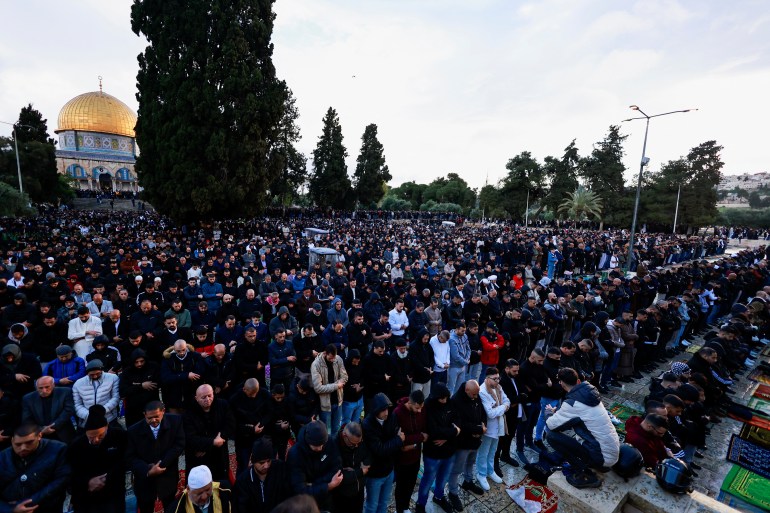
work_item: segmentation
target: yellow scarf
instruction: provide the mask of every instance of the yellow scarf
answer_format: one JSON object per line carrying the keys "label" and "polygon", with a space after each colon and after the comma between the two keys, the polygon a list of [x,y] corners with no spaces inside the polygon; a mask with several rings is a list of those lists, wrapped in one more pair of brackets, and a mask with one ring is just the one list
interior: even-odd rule
{"label": "yellow scarf", "polygon": [[[220,484],[214,481],[211,498],[211,504],[214,508],[209,510],[209,513],[222,513],[222,506],[219,492]],[[185,504],[185,513],[196,513],[195,508],[189,496],[188,489],[183,492],[184,500],[179,502]]]}

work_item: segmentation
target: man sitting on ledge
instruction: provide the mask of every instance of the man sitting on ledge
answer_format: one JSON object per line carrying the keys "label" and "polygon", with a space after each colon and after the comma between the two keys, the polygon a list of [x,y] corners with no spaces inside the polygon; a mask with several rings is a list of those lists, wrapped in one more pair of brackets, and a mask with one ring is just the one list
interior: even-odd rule
{"label": "man sitting on ledge", "polygon": [[[620,445],[618,435],[602,402],[598,390],[588,382],[581,382],[575,370],[570,368],[561,368],[557,375],[559,383],[566,392],[566,397],[558,409],[548,405],[546,410],[548,434],[547,441],[556,452],[570,463],[572,471],[567,477],[567,481],[577,488],[600,487],[601,481],[591,468],[603,470],[614,465],[618,461]],[[583,442],[563,433],[571,428]]]}

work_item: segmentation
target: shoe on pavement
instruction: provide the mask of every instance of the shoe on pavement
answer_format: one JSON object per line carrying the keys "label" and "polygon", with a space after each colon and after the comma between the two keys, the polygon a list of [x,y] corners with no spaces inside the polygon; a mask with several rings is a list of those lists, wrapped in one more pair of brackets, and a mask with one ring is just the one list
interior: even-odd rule
{"label": "shoe on pavement", "polygon": [[514,467],[519,467],[519,462],[516,461],[516,460],[509,456],[501,456],[500,460]]}
{"label": "shoe on pavement", "polygon": [[617,380],[613,379],[608,384],[609,387],[621,389],[623,385]]}
{"label": "shoe on pavement", "polygon": [[517,451],[517,456],[522,465],[527,465],[530,463],[525,454],[523,451]]}
{"label": "shoe on pavement", "polygon": [[463,511],[464,507],[463,503],[459,496],[455,494],[449,493],[447,497],[451,505],[455,511],[459,512]]}
{"label": "shoe on pavement", "polygon": [[444,512],[449,513],[453,513],[453,507],[446,497],[437,498],[434,496],[431,500],[440,507]]}
{"label": "shoe on pavement", "polygon": [[499,461],[496,461],[494,467],[494,474],[501,475],[503,474],[499,464]]}
{"label": "shoe on pavement", "polygon": [[483,495],[484,491],[481,487],[474,482],[469,482],[464,480],[462,484],[461,483],[461,488],[477,495]]}
{"label": "shoe on pavement", "polygon": [[503,482],[503,480],[501,476],[493,472],[493,473],[488,476],[489,479],[498,484],[502,484]]}
{"label": "shoe on pavement", "polygon": [[684,339],[680,341],[680,344],[685,347],[686,347],[690,346],[690,342]]}
{"label": "shoe on pavement", "polygon": [[545,451],[547,449],[543,441],[541,440],[536,440],[535,442],[534,440],[534,445],[537,449]]}
{"label": "shoe on pavement", "polygon": [[635,379],[641,379],[644,377],[640,372],[636,371],[631,376]]}
{"label": "shoe on pavement", "polygon": [[488,482],[486,477],[478,474],[475,475],[476,479],[478,482],[480,486],[484,491],[488,491],[490,490],[490,486]]}
{"label": "shoe on pavement", "polygon": [[416,504],[415,507],[414,513],[426,513],[425,507],[424,505]]}

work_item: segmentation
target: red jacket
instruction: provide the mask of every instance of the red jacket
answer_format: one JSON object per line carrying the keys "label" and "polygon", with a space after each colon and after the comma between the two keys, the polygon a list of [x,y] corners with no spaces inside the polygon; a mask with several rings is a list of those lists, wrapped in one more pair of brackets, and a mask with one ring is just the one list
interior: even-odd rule
{"label": "red jacket", "polygon": [[657,463],[667,457],[666,448],[663,442],[663,439],[647,432],[641,427],[642,417],[636,416],[632,416],[626,422],[625,427],[626,431],[625,442],[638,449],[641,453],[644,459],[645,467],[655,467]]}
{"label": "red jacket", "polygon": [[[499,349],[504,347],[505,342],[502,336],[498,333],[494,340],[490,340],[490,333],[485,331],[481,336],[480,339],[482,346],[481,363],[490,366],[494,366],[498,364],[499,358]],[[480,378],[483,379],[484,375]]]}
{"label": "red jacket", "polygon": [[[398,464],[404,465],[417,463],[420,461],[423,438],[422,433],[427,433],[427,417],[424,409],[419,413],[415,414],[408,410],[406,404],[408,401],[408,397],[404,397],[399,399],[393,413],[396,416],[398,424],[405,436],[404,442],[398,456]],[[411,448],[415,443],[418,448]]]}

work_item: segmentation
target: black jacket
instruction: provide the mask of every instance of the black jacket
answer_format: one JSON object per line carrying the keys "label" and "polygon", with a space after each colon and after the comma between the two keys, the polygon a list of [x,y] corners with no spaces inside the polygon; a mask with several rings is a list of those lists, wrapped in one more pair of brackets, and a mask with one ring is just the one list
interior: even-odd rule
{"label": "black jacket", "polygon": [[250,448],[257,439],[265,435],[265,430],[257,435],[254,431],[254,427],[258,424],[262,424],[262,428],[266,428],[266,423],[269,419],[269,409],[271,398],[268,392],[261,387],[255,398],[250,398],[244,393],[242,389],[235,392],[230,400],[230,408],[235,420],[236,431],[235,432],[235,443],[238,448]]}
{"label": "black jacket", "polygon": [[[215,480],[226,477],[229,466],[228,448],[226,443],[219,447],[215,447],[213,443],[218,434],[225,440],[235,439],[235,419],[229,408],[227,401],[215,398],[208,413],[204,412],[197,402],[187,407],[184,416],[186,439],[185,454],[187,470],[196,466],[205,465],[209,467]],[[195,454],[199,452],[205,452],[205,456],[199,457]]]}
{"label": "black jacket", "polygon": [[388,393],[389,383],[384,376],[387,375],[392,376],[394,372],[391,368],[391,361],[388,355],[384,354],[379,356],[373,352],[369,352],[363,359],[362,363],[365,383],[363,393],[366,398],[370,398],[380,392],[384,393]]}
{"label": "black jacket", "polygon": [[[135,349],[132,353],[129,361],[125,362],[126,366],[120,376],[119,392],[121,397],[124,398],[124,406],[126,410],[135,413],[141,412],[146,404],[152,401],[159,399],[159,389],[151,390],[147,390],[142,387],[142,383],[146,381],[150,381],[158,385],[160,384],[160,372],[158,364],[154,362],[147,361],[145,352],[140,349]],[[145,358],[145,364],[141,369],[137,369],[134,365],[135,361],[140,358]]]}
{"label": "black jacket", "polygon": [[[453,425],[457,423],[453,411],[453,403],[449,400],[443,404],[439,402],[436,398],[428,398],[425,403],[428,439],[422,446],[424,457],[435,459],[445,459],[450,457],[454,454],[457,435],[457,431]],[[440,446],[433,444],[437,440],[446,440],[446,443]]]}
{"label": "black jacket", "polygon": [[341,428],[334,443],[337,445],[340,458],[343,475],[343,480],[339,487],[333,491],[336,502],[343,501],[347,498],[357,496],[363,493],[365,481],[365,476],[361,468],[362,464],[366,466],[371,465],[371,458],[366,444],[361,444],[356,447],[348,447],[343,438],[343,431]]}
{"label": "black jacket", "polygon": [[376,415],[389,407],[387,399],[384,395],[377,395],[372,400],[371,411],[363,421],[363,441],[372,455],[372,465],[366,477],[373,478],[379,478],[387,476],[393,470],[396,459],[403,443],[398,434],[399,426],[395,415],[391,412],[382,424],[377,420]]}
{"label": "black jacket", "polygon": [[423,344],[419,337],[410,345],[409,354],[409,358],[411,365],[411,373],[414,383],[422,384],[427,383],[431,378],[430,370],[435,365],[433,348],[427,343]]}
{"label": "black jacket", "polygon": [[543,365],[533,364],[528,360],[521,364],[519,376],[521,383],[526,387],[526,391],[528,398],[528,403],[539,403],[542,395],[548,391],[547,380],[548,382],[548,375]]}
{"label": "black jacket", "polygon": [[[109,427],[105,437],[98,446],[91,445],[86,436],[82,434],[74,440],[68,448],[67,457],[72,469],[71,491],[73,503],[80,506],[87,505],[108,504],[121,505],[125,504],[126,483],[125,474],[127,468],[126,453],[128,435],[125,430]],[[106,486],[100,490],[95,492],[88,492],[88,482],[92,478],[106,473]]]}
{"label": "black jacket", "polygon": [[305,440],[305,428],[302,428],[297,436],[297,441],[289,451],[287,459],[291,489],[294,494],[309,494],[315,498],[320,507],[328,505],[330,501],[328,485],[332,478],[341,468],[341,462],[337,447],[333,440],[328,440],[321,452],[314,452]]}
{"label": "black jacket", "polygon": [[481,443],[481,437],[483,434],[483,428],[482,424],[486,425],[487,421],[487,416],[483,406],[479,398],[472,400],[465,392],[465,383],[463,383],[451,399],[453,411],[457,420],[455,423],[461,428],[461,432],[457,439],[456,445],[457,449],[467,449],[474,450],[478,449]]}
{"label": "black jacket", "polygon": [[290,490],[286,463],[280,460],[273,460],[265,480],[261,483],[251,465],[238,475],[233,490],[233,510],[238,513],[268,513],[290,495]]}
{"label": "black jacket", "polygon": [[[127,462],[134,475],[134,488],[138,499],[146,498],[155,494],[159,496],[174,496],[179,478],[178,461],[185,447],[185,433],[181,416],[166,413],[161,421],[158,439],[154,438],[150,426],[143,421],[130,426],[128,430],[128,447],[126,453]],[[156,477],[148,477],[147,474],[152,466],[158,462],[167,470]]]}
{"label": "black jacket", "polygon": [[[19,458],[10,447],[0,452],[0,511],[12,511],[13,507],[10,503],[19,502],[31,498],[33,503],[39,505],[34,513],[61,513],[63,506],[67,485],[71,476],[71,469],[66,458],[67,445],[58,441],[42,439],[36,452],[23,461]],[[21,481],[21,475],[27,475],[27,480]]]}

